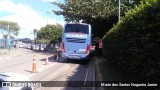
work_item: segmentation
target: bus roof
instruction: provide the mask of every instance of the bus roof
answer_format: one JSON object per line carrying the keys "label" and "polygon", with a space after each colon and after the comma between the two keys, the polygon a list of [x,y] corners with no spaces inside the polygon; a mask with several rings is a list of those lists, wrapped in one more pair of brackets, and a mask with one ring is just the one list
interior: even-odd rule
{"label": "bus roof", "polygon": [[68,22],[65,24],[80,24],[87,25],[91,25],[86,23],[72,22]]}

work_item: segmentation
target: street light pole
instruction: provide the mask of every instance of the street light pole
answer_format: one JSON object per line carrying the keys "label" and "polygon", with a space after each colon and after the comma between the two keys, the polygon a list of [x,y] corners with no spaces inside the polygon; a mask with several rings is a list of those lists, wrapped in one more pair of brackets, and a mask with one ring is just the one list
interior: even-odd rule
{"label": "street light pole", "polygon": [[121,9],[120,4],[120,0],[119,1],[119,10],[118,19],[118,23],[120,23],[120,7]]}
{"label": "street light pole", "polygon": [[10,35],[9,37],[10,33],[10,29],[9,22],[7,28],[8,26],[8,33],[7,38],[9,41]]}
{"label": "street light pole", "polygon": [[48,16],[50,13],[51,12],[46,12],[47,14],[47,26],[48,24]]}
{"label": "street light pole", "polygon": [[8,27],[8,31],[6,39],[7,41],[7,45],[11,46],[10,45],[10,28],[9,21],[7,27]]}
{"label": "street light pole", "polygon": [[[119,4],[118,15],[118,23],[120,23],[120,17],[121,9],[120,11],[121,7],[121,4],[120,6],[121,2],[120,0],[119,0]],[[131,4],[135,1],[129,0],[129,4],[130,2]]]}

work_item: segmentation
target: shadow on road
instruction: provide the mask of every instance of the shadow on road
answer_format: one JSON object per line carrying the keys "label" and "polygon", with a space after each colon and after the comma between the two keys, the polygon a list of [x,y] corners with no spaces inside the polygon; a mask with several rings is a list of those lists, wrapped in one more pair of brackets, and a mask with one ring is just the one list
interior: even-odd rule
{"label": "shadow on road", "polygon": [[[57,53],[53,53],[49,55],[47,54],[46,54],[50,63],[51,62],[66,63],[77,64],[84,65],[88,65],[89,61],[90,60],[84,60],[86,59],[82,60],[84,59],[80,60],[68,59],[64,59],[60,56],[61,55]],[[46,61],[46,58],[44,58],[39,61]]]}
{"label": "shadow on road", "polygon": [[23,70],[30,73],[33,71],[29,70]]}
{"label": "shadow on road", "polygon": [[[63,73],[65,77],[65,75],[67,75],[66,79],[68,80],[66,81],[58,81],[52,80],[52,83],[48,82],[49,83],[45,83],[45,86],[59,87],[63,87],[65,88],[59,90],[92,90],[92,87],[90,86],[94,86],[91,84],[95,83],[93,81],[93,68],[92,70],[93,66],[92,63],[93,59],[91,59],[88,63],[84,63],[84,61],[70,60],[69,60],[63,59],[65,60],[58,61],[58,63],[62,63],[66,64],[64,63],[71,65],[71,67],[74,66],[72,67],[74,68],[70,68],[74,70],[70,70],[73,72],[66,73],[62,72],[61,74],[63,78]],[[90,81],[91,82],[86,82],[86,81]],[[57,80],[59,80],[58,78]],[[53,82],[54,81],[56,82]]]}
{"label": "shadow on road", "polygon": [[63,63],[65,63],[78,64],[79,66],[74,73],[75,74],[70,75],[72,76],[67,77],[68,82],[67,80],[66,84],[67,88],[66,86],[63,90],[92,90],[92,88],[94,85],[94,81],[93,77],[94,79],[93,72],[93,65],[94,67],[93,62],[93,58],[92,58],[88,61],[84,61],[86,60],[82,61],[74,60],[71,59],[63,61]]}

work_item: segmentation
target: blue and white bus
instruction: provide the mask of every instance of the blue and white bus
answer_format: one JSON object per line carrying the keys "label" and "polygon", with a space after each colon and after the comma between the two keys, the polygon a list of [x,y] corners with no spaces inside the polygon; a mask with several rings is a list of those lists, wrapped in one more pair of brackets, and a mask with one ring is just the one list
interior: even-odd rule
{"label": "blue and white bus", "polygon": [[88,59],[89,57],[89,55],[91,51],[91,25],[83,23],[68,23],[66,24],[65,24],[63,33],[62,38],[62,46],[61,44],[62,48],[61,47],[62,51],[62,57],[64,58],[71,59],[75,59],[79,60],[84,59]]}

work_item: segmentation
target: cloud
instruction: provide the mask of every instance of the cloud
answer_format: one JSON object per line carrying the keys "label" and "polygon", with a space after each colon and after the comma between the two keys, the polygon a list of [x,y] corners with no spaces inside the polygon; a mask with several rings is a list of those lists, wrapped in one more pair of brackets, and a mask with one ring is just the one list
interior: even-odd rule
{"label": "cloud", "polygon": [[[5,20],[17,22],[21,28],[19,35],[19,39],[20,38],[28,37],[33,38],[33,36],[34,35],[30,34],[33,30],[34,29],[39,29],[47,24],[47,17],[40,14],[36,11],[32,9],[32,8],[21,3],[14,3],[8,0],[0,0],[0,14],[3,15],[5,13],[10,13],[8,14],[0,17],[0,20]],[[64,24],[64,22],[63,21],[59,21],[53,18],[48,18],[48,24],[53,24],[57,23]],[[44,0],[46,1],[48,0]]]}

